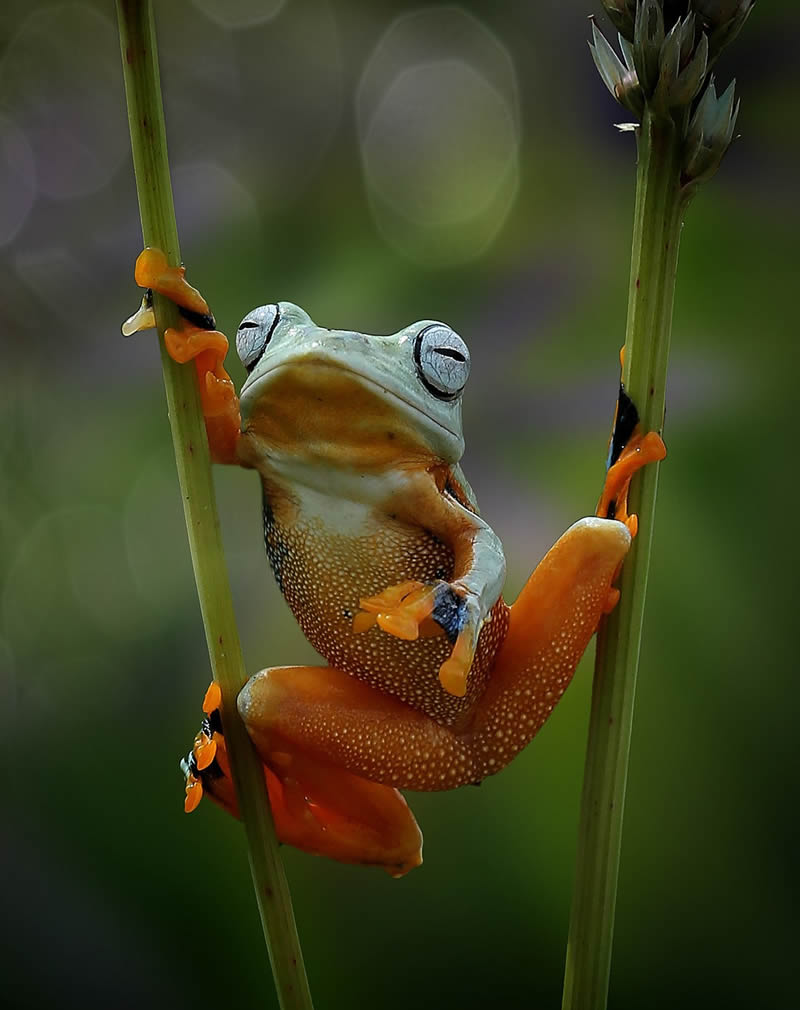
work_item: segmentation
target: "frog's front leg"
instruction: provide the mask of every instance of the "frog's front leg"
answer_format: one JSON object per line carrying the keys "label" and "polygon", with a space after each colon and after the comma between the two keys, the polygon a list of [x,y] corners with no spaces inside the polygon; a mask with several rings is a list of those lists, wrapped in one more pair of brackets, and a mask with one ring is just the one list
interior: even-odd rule
{"label": "frog's front leg", "polygon": [[362,611],[354,620],[354,631],[364,631],[376,622],[381,629],[400,638],[411,640],[433,634],[445,632],[453,644],[451,655],[440,667],[439,676],[443,689],[460,698],[466,694],[468,677],[482,626],[500,596],[505,576],[505,559],[499,538],[481,518],[458,500],[448,472],[415,475],[409,478],[400,501],[392,505],[395,517],[406,520],[412,525],[419,525],[421,517],[427,529],[452,548],[455,565],[450,580],[428,584],[409,582],[390,587],[377,595],[359,600]]}
{"label": "frog's front leg", "polygon": [[185,281],[185,268],[169,266],[163,251],[148,247],[137,258],[134,276],[138,285],[147,290],[140,310],[123,325],[123,333],[127,335],[155,325],[152,310],[152,291],[158,292],[176,303],[180,316],[180,326],[166,329],[164,336],[167,351],[174,360],[182,364],[194,360],[197,373],[200,396],[212,459],[221,463],[236,463],[241,424],[238,401],[233,384],[223,364],[228,348],[228,340],[215,326],[208,304],[199,292]]}

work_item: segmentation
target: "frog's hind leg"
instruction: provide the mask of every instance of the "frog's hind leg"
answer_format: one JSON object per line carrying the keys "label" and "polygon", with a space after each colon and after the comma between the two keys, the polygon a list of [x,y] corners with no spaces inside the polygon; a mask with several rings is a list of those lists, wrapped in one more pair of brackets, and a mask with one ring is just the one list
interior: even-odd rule
{"label": "frog's hind leg", "polygon": [[508,633],[496,657],[489,683],[472,728],[476,756],[488,755],[479,768],[484,776],[498,771],[523,749],[540,729],[569,684],[577,666],[603,614],[613,608],[620,593],[611,585],[632,541],[631,532],[623,522],[595,517],[582,519],[565,532],[538,565],[510,610]]}
{"label": "frog's hind leg", "polygon": [[443,725],[405,703],[337,669],[321,667],[282,667],[265,670],[251,678],[238,697],[238,708],[262,760],[278,775],[302,757],[330,768],[332,776],[346,773],[406,789],[430,791],[449,789],[478,781],[502,769],[535,735],[565,689],[600,618],[614,601],[613,576],[631,544],[631,534],[623,522],[593,517],[582,520],[565,533],[538,566],[511,610],[509,629],[493,665],[490,680],[468,723],[457,730]]}
{"label": "frog's hind leg", "polygon": [[377,782],[390,783],[400,788],[427,791],[449,789],[478,781],[502,769],[535,735],[567,686],[602,614],[616,601],[611,581],[630,546],[631,534],[623,522],[593,517],[576,522],[559,540],[534,571],[510,612],[508,632],[494,660],[489,682],[468,723],[454,731],[397,699],[335,668],[285,667],[268,669],[252,677],[238,697],[238,707],[262,760],[274,771],[280,754],[302,754]]}
{"label": "frog's hind leg", "polygon": [[[378,866],[399,877],[421,863],[421,834],[403,796],[396,789],[369,781],[294,750],[271,750],[264,772],[277,834],[280,841],[314,854],[323,855],[343,862]],[[195,809],[203,795],[207,794],[232,815],[239,816],[219,710],[220,694],[217,684],[212,684],[204,703],[205,718],[190,753],[182,763],[186,781],[185,809],[189,812]]]}

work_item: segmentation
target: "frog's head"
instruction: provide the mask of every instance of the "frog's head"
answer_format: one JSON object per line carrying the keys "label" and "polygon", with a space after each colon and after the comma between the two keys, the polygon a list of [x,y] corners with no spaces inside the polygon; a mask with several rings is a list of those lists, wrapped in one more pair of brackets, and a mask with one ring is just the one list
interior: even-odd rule
{"label": "frog's head", "polygon": [[470,358],[465,342],[448,326],[436,321],[420,321],[392,335],[380,336],[318,327],[299,306],[285,302],[258,307],[246,315],[236,335],[237,351],[249,374],[240,394],[243,431],[254,433],[272,448],[354,458],[369,446],[370,457],[378,465],[405,457],[432,456],[452,464],[462,456],[461,394],[469,374]]}

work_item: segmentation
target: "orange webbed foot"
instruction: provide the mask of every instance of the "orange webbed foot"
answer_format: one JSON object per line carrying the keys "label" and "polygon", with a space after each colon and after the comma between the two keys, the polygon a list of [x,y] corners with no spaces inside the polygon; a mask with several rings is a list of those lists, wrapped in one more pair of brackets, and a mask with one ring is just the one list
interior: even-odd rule
{"label": "orange webbed foot", "polygon": [[156,324],[152,308],[152,291],[162,294],[177,305],[181,318],[179,326],[168,328],[164,333],[165,345],[170,356],[181,365],[194,360],[211,455],[215,462],[237,463],[236,447],[240,432],[241,423],[238,400],[233,383],[223,364],[228,348],[228,341],[224,334],[215,329],[215,321],[203,296],[185,280],[185,268],[170,266],[163,251],[148,247],[136,258],[135,277],[137,284],[147,289],[140,309],[123,324],[123,333],[127,336]]}
{"label": "orange webbed foot", "polygon": [[433,621],[427,620],[432,616],[436,602],[436,587],[415,581],[409,581],[388,588],[379,594],[359,600],[362,612],[355,616],[353,625],[356,632],[365,631],[376,622],[382,630],[404,640],[413,641],[421,637],[443,634],[443,629]]}
{"label": "orange webbed foot", "polygon": [[649,463],[660,461],[666,457],[666,448],[659,434],[653,431],[642,434],[640,430],[638,411],[621,384],[610,445],[606,478],[596,513],[598,517],[616,519],[626,524],[632,537],[636,536],[638,525],[637,516],[628,513],[627,500],[630,483],[635,473]]}
{"label": "orange webbed foot", "polygon": [[[203,704],[204,718],[187,758],[181,761],[181,767],[185,777],[185,792],[184,811],[190,813],[196,809],[204,794],[204,786],[209,787],[224,774],[219,763],[225,761],[225,745],[220,712],[221,700],[221,693],[219,685],[213,681],[206,693]],[[223,805],[230,809],[234,802],[232,788]]]}
{"label": "orange webbed foot", "polygon": [[163,251],[157,248],[148,247],[139,254],[135,267],[135,281],[139,287],[156,291],[168,298],[180,307],[187,309],[193,313],[208,317],[213,329],[213,321],[208,304],[199,291],[185,281],[185,266],[170,266]]}
{"label": "orange webbed foot", "polygon": [[360,599],[361,612],[353,618],[353,629],[357,634],[366,631],[376,623],[385,632],[407,641],[447,634],[453,643],[452,655],[440,666],[439,677],[442,687],[451,694],[462,698],[466,693],[467,680],[474,656],[480,621],[471,600],[444,581],[431,584],[409,581],[386,589],[379,595]]}

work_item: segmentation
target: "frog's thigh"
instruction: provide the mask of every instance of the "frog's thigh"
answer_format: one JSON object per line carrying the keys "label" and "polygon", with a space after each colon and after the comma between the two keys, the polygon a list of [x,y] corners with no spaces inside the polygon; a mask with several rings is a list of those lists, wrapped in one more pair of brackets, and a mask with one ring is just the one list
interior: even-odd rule
{"label": "frog's thigh", "polygon": [[273,667],[253,676],[238,697],[238,708],[263,761],[274,769],[297,753],[365,778],[399,788],[427,791],[452,788],[475,780],[470,739],[459,736],[399,700],[381,692],[333,667]]}
{"label": "frog's thigh", "polygon": [[503,767],[527,744],[543,724],[571,680],[576,667],[603,613],[612,607],[618,592],[611,587],[616,571],[630,548],[631,536],[623,522],[593,517],[576,522],[554,545],[530,577],[511,609],[508,634],[495,660],[490,681],[479,708],[473,728],[475,750],[481,774],[489,774]]}

